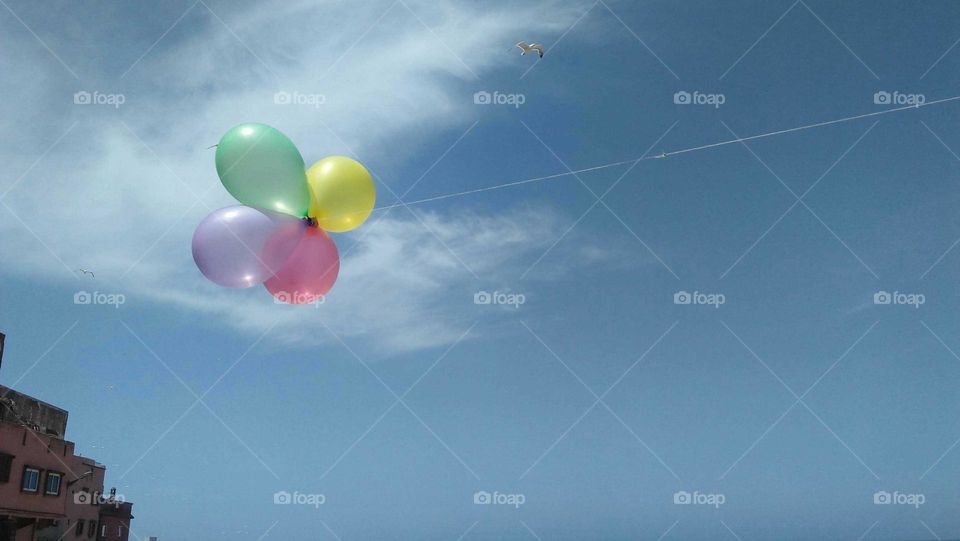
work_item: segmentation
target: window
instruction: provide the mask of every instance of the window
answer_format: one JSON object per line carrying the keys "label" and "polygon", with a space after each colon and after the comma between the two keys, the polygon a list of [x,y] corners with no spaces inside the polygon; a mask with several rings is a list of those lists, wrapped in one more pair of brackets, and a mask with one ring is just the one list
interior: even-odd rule
{"label": "window", "polygon": [[39,483],[40,471],[39,469],[28,466],[24,468],[21,490],[25,492],[37,492]]}
{"label": "window", "polygon": [[46,477],[46,481],[44,490],[44,494],[47,495],[59,496],[62,474],[55,472],[47,472]]}
{"label": "window", "polygon": [[75,531],[75,535],[80,537],[83,533],[84,529],[84,520],[82,519],[78,519]]}
{"label": "window", "polygon": [[0,482],[7,482],[9,481],[13,457],[15,456],[4,453],[0,453]]}
{"label": "window", "polygon": [[97,529],[96,526],[97,526],[96,521],[92,520],[91,519],[88,525],[88,530],[87,535],[89,538],[93,538],[95,534]]}

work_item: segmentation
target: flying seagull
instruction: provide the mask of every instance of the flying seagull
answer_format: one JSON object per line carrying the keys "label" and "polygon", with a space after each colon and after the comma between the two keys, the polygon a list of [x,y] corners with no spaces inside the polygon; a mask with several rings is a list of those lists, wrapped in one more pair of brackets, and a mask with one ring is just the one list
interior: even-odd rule
{"label": "flying seagull", "polygon": [[95,278],[95,275],[93,271],[91,271],[84,269],[78,269],[78,272],[85,275],[90,275],[90,276]]}
{"label": "flying seagull", "polygon": [[528,44],[527,42],[521,41],[515,45],[522,50],[522,56],[532,51],[537,51],[541,59],[544,55],[545,49],[543,45],[535,43],[533,44]]}

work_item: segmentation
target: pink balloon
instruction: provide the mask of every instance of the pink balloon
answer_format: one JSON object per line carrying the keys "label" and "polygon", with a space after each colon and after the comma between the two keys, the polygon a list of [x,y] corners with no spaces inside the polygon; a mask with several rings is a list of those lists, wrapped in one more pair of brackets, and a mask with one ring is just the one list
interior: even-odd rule
{"label": "pink balloon", "polygon": [[320,299],[334,286],[339,270],[339,256],[336,246],[328,233],[318,227],[309,227],[278,273],[264,282],[264,286],[277,300],[289,304],[310,304]]}

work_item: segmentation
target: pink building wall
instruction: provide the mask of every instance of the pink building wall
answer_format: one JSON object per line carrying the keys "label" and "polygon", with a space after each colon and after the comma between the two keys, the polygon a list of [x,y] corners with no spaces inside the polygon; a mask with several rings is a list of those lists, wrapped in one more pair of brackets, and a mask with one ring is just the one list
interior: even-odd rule
{"label": "pink building wall", "polygon": [[[38,433],[28,428],[0,421],[0,452],[13,455],[9,481],[0,483],[0,515],[7,514],[33,516],[40,518],[61,518],[65,516],[66,488],[67,479],[76,478],[72,471],[74,443],[55,437]],[[30,466],[41,470],[37,493],[23,492],[21,488],[25,466]],[[47,472],[62,473],[60,492],[58,496],[45,495],[43,490]]]}

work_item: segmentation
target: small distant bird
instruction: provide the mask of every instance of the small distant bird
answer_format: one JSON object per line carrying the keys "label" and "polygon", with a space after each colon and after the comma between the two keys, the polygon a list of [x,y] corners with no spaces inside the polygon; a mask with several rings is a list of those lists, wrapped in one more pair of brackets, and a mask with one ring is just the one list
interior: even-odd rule
{"label": "small distant bird", "polygon": [[530,52],[534,51],[538,52],[540,59],[544,56],[545,49],[543,45],[535,43],[533,44],[528,44],[527,42],[521,41],[516,44],[516,47],[520,48],[522,51],[521,55],[524,55]]}
{"label": "small distant bird", "polygon": [[94,278],[95,278],[95,275],[93,271],[91,271],[84,269],[78,269],[78,272],[85,275],[89,275]]}

